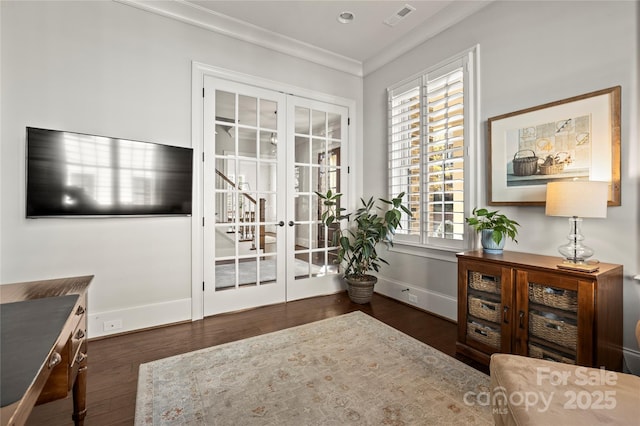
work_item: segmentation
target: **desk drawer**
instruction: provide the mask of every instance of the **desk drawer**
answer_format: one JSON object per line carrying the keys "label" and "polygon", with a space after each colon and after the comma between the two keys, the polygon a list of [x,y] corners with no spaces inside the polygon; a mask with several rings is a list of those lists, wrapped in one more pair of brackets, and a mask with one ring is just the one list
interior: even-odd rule
{"label": "desk drawer", "polygon": [[79,298],[73,310],[74,314],[69,318],[62,335],[59,341],[56,345],[56,352],[58,352],[61,358],[60,362],[54,367],[44,388],[38,399],[37,404],[41,404],[66,397],[71,389],[76,378],[79,366],[79,360],[83,360],[86,355],[86,296]]}
{"label": "desk drawer", "polygon": [[86,297],[80,297],[74,309],[74,314],[71,319],[72,323],[71,326],[73,330],[77,330],[79,327],[85,330],[86,334]]}
{"label": "desk drawer", "polygon": [[87,349],[86,326],[86,320],[83,315],[83,319],[80,321],[71,338],[70,352],[69,354],[70,364],[68,380],[68,390],[71,390],[79,369],[80,365],[86,358]]}
{"label": "desk drawer", "polygon": [[59,354],[60,360],[51,371],[49,378],[36,403],[40,404],[66,397],[68,393],[68,388],[69,354],[71,346],[71,341],[69,334],[66,339],[61,339],[56,345],[55,352]]}

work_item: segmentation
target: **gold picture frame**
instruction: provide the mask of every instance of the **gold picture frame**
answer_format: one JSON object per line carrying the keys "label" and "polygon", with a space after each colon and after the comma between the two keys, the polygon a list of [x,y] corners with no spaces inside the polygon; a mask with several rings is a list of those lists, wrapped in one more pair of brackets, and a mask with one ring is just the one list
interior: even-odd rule
{"label": "gold picture frame", "polygon": [[615,86],[566,99],[497,116],[488,119],[488,205],[545,205],[546,183],[552,181],[578,179],[610,182],[608,206],[619,206],[621,201],[620,166],[621,162],[620,147],[621,86]]}

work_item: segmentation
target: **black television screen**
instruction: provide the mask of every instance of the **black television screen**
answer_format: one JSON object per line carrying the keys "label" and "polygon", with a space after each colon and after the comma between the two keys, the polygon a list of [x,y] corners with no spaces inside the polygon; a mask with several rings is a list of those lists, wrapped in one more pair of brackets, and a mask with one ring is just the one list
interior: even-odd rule
{"label": "black television screen", "polygon": [[27,139],[26,214],[28,218],[47,217],[115,216],[188,215],[192,214],[192,190],[193,150],[188,148],[76,133],[27,127]]}

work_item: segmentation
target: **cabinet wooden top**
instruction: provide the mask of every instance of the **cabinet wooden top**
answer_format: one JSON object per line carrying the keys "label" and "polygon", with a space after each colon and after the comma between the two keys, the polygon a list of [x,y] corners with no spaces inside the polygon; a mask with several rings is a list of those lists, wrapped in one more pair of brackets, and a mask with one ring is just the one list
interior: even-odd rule
{"label": "cabinet wooden top", "polygon": [[93,275],[85,276],[64,278],[26,282],[0,285],[0,303],[6,303],[51,297],[70,295],[76,294],[80,295],[84,293],[93,278]]}
{"label": "cabinet wooden top", "polygon": [[455,255],[459,258],[473,260],[480,260],[484,262],[489,262],[502,265],[508,265],[512,267],[522,267],[550,270],[560,273],[565,273],[574,276],[578,275],[592,278],[611,273],[622,273],[622,265],[605,263],[598,263],[599,270],[591,273],[577,270],[560,269],[557,265],[562,262],[562,257],[557,257],[533,254],[521,252],[505,251],[501,254],[489,254],[480,249],[476,250],[458,253]]}

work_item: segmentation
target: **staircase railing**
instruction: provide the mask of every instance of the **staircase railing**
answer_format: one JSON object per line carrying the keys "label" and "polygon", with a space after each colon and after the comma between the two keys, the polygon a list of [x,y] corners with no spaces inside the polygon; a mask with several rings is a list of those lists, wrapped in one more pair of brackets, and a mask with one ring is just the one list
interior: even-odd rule
{"label": "staircase railing", "polygon": [[[239,222],[244,223],[250,223],[250,225],[240,225],[236,232],[238,232],[240,237],[240,241],[252,241],[252,249],[256,249],[256,238],[258,239],[260,248],[264,251],[265,245],[265,227],[264,223],[266,215],[266,199],[262,198],[258,201],[250,195],[245,192],[239,192],[250,204],[248,209],[245,209],[246,203],[240,203],[240,213],[237,209],[237,205],[233,205],[231,209],[232,215],[227,212],[227,221],[231,222],[235,222],[235,214],[239,213]],[[215,169],[216,174],[226,183],[234,189],[238,189],[242,191],[235,182],[219,170]],[[260,224],[258,228],[258,234],[256,235],[256,228],[255,224],[256,216],[256,207],[258,211],[258,221]]]}

